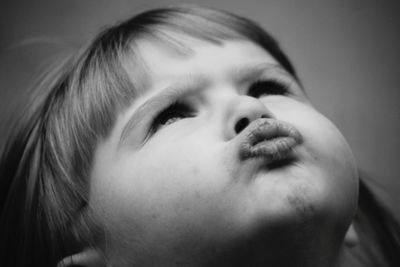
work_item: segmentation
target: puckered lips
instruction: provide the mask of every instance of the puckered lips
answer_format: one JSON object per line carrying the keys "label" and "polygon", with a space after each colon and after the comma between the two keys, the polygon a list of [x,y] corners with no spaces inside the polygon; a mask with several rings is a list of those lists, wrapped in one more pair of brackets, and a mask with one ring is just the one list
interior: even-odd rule
{"label": "puckered lips", "polygon": [[291,125],[285,122],[269,118],[260,118],[250,123],[243,131],[240,135],[242,139],[240,145],[239,155],[242,160],[246,160],[252,158],[264,158],[267,164],[271,164],[288,160],[291,156],[293,148],[302,143],[302,137],[299,131]]}

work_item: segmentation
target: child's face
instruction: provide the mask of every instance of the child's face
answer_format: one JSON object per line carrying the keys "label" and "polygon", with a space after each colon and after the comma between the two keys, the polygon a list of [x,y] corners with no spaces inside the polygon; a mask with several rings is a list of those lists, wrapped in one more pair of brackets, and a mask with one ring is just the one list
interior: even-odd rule
{"label": "child's face", "polygon": [[[198,261],[229,254],[243,242],[257,236],[262,245],[272,253],[274,249],[280,250],[296,241],[305,244],[315,235],[322,236],[325,241],[339,244],[356,208],[357,190],[357,172],[350,149],[337,128],[326,118],[313,108],[295,79],[282,68],[267,52],[251,42],[243,41],[226,41],[222,46],[187,39],[194,53],[183,55],[163,45],[142,41],[140,48],[150,79],[148,91],[137,99],[128,110],[119,117],[111,134],[97,149],[92,173],[90,202],[107,226],[107,247],[110,258],[133,259],[136,263],[151,259],[156,266],[158,261],[189,261],[189,257]],[[258,81],[273,81],[278,87],[264,82],[254,84]]]}

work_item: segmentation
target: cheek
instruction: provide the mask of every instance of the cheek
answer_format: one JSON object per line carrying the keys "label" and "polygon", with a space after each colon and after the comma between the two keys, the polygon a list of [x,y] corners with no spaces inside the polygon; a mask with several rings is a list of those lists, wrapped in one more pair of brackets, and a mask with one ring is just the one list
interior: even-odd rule
{"label": "cheek", "polygon": [[139,153],[124,156],[108,169],[101,172],[99,182],[93,184],[92,201],[98,207],[116,243],[119,239],[123,239],[132,244],[136,242],[135,238],[140,237],[142,243],[157,247],[175,242],[186,242],[196,235],[196,239],[221,240],[218,235],[226,235],[232,222],[231,218],[235,212],[236,206],[233,200],[235,195],[233,189],[229,187],[230,178],[226,169],[217,159],[221,148],[204,138],[202,142],[198,142],[196,138],[190,137],[171,140],[160,138],[141,149]]}
{"label": "cheek", "polygon": [[304,183],[307,192],[304,196],[303,202],[307,202],[311,204],[313,208],[335,220],[349,221],[353,215],[356,208],[358,195],[358,173],[354,157],[348,144],[336,126],[309,104],[291,99],[274,98],[264,104],[266,105],[278,119],[289,122],[299,130],[303,136],[304,140],[303,144],[297,149],[300,155],[300,173],[301,179]]}
{"label": "cheek", "polygon": [[319,177],[315,181],[321,190],[322,207],[331,212],[333,216],[348,217],[353,215],[355,209],[358,196],[358,172],[355,160],[350,148],[346,140],[334,124],[321,114],[311,107],[305,105],[294,115],[288,119],[301,131],[304,136],[304,153],[306,162],[309,164],[310,168],[315,170]]}
{"label": "cheek", "polygon": [[304,138],[304,146],[306,147],[308,156],[319,162],[326,167],[330,166],[340,172],[342,170],[352,174],[357,174],[357,170],[355,160],[350,148],[347,142],[336,126],[328,119],[312,107],[311,105],[291,99],[287,99],[279,101],[273,102],[267,104],[277,117],[277,118],[288,122],[295,126],[302,134]]}
{"label": "cheek", "polygon": [[304,109],[304,113],[298,115],[304,116],[303,123],[299,126],[306,137],[305,145],[313,156],[314,154],[316,160],[326,167],[331,167],[332,173],[343,173],[347,173],[346,177],[356,176],[357,172],[356,163],[350,147],[344,137],[333,123],[321,114],[311,108]]}

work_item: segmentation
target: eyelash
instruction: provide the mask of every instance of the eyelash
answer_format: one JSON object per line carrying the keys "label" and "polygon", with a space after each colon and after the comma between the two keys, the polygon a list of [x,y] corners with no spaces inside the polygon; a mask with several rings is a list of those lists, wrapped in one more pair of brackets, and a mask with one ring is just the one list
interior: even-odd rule
{"label": "eyelash", "polygon": [[194,115],[194,111],[187,103],[179,102],[175,102],[163,110],[157,115],[153,121],[151,129],[151,132],[154,133],[164,126],[166,126],[175,122],[177,118],[184,118],[193,117]]}
{"label": "eyelash", "polygon": [[[159,130],[163,127],[173,123],[178,120],[194,116],[194,110],[186,103],[177,101],[169,106],[163,110],[156,116],[151,125],[150,133],[153,134]],[[259,98],[264,96],[273,95],[289,95],[289,89],[287,85],[278,81],[267,80],[265,81],[257,81],[253,83],[250,87],[248,91],[248,95],[254,97]]]}
{"label": "eyelash", "polygon": [[257,81],[251,85],[248,91],[248,95],[254,97],[259,98],[264,96],[273,95],[284,95],[284,96],[289,94],[289,86],[281,82],[272,80],[267,80],[265,81]]}

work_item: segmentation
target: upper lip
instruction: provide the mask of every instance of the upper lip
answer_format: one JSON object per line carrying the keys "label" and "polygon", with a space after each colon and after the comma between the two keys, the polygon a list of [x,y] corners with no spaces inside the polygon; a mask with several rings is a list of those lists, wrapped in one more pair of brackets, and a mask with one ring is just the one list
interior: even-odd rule
{"label": "upper lip", "polygon": [[241,134],[240,152],[239,152],[241,159],[245,160],[249,158],[260,157],[266,158],[270,162],[281,160],[288,158],[293,148],[302,142],[302,137],[299,131],[293,126],[286,122],[269,118],[261,118],[252,122],[245,128]]}

